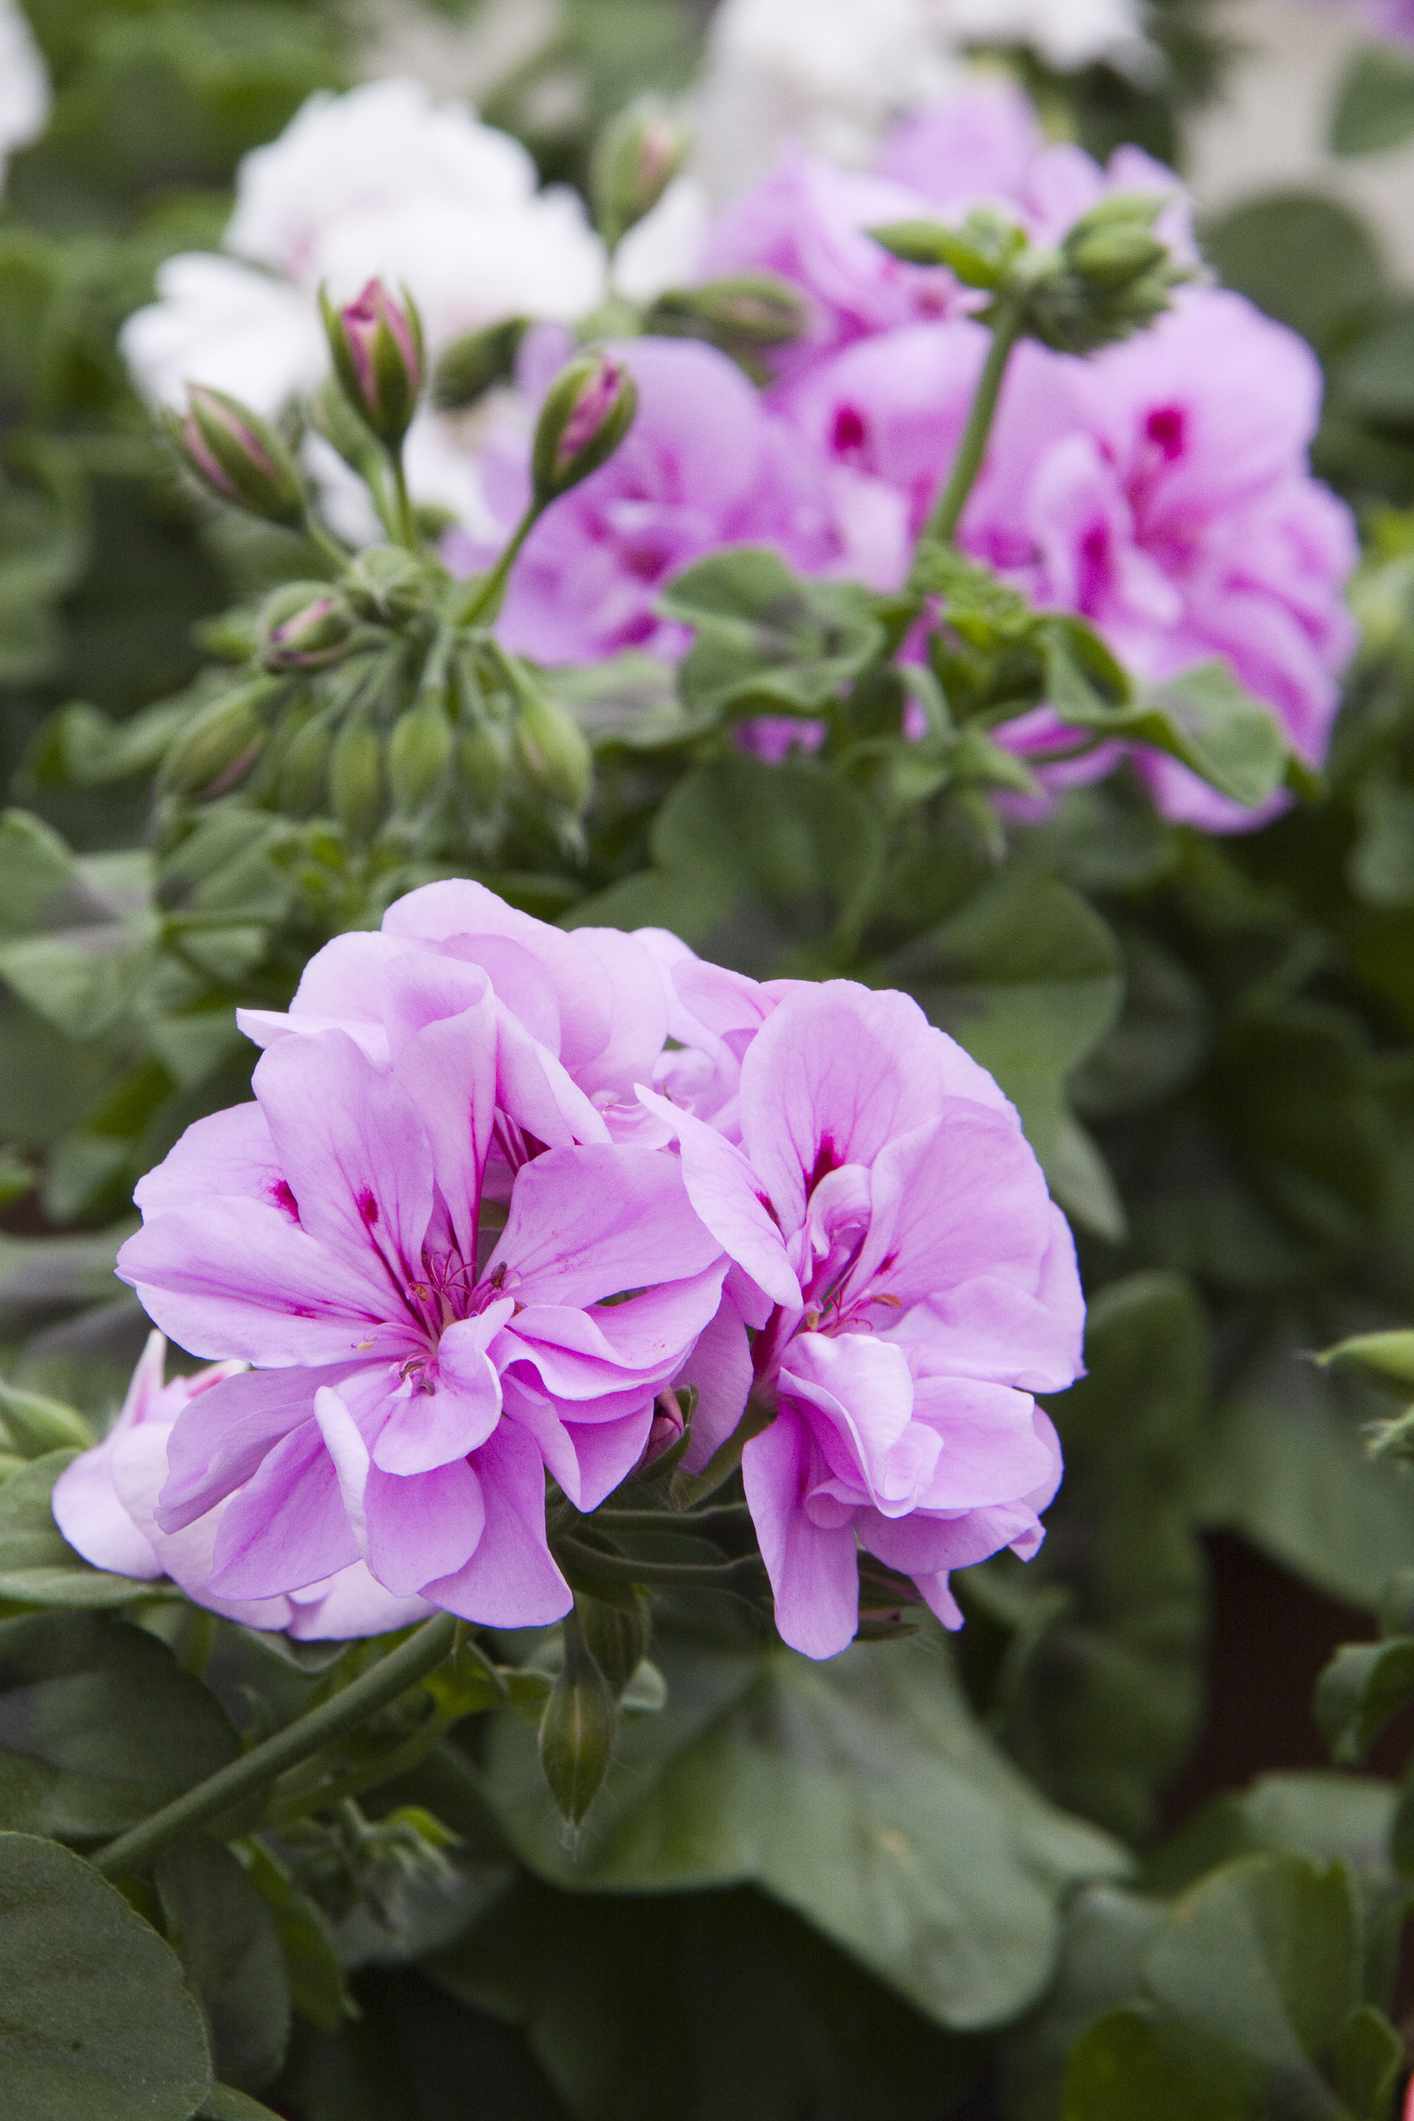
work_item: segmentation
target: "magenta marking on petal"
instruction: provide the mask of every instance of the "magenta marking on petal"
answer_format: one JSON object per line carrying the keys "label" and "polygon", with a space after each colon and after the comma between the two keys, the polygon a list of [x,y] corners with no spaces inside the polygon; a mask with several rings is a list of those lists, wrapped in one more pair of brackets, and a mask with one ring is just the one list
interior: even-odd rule
{"label": "magenta marking on petal", "polygon": [[295,1223],[299,1223],[300,1219],[298,1203],[292,1190],[285,1178],[277,1178],[268,1189],[272,1202]]}
{"label": "magenta marking on petal", "polygon": [[1172,405],[1158,408],[1149,414],[1145,429],[1148,439],[1155,444],[1166,461],[1173,462],[1183,454],[1187,440],[1188,418],[1184,407]]}
{"label": "magenta marking on petal", "polygon": [[360,1188],[356,1198],[359,1214],[365,1225],[371,1229],[377,1225],[380,1219],[380,1212],[378,1204],[372,1192],[368,1187]]}

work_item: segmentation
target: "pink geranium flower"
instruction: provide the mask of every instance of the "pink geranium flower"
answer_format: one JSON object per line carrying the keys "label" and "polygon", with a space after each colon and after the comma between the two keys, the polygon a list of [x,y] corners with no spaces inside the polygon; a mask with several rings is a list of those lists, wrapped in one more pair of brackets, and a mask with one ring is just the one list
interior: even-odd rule
{"label": "pink geranium flower", "polygon": [[252,1600],[222,1599],[209,1589],[213,1550],[222,1508],[177,1531],[164,1530],[157,1517],[158,1496],[168,1474],[168,1449],[172,1428],[183,1412],[244,1367],[230,1362],[164,1382],[166,1343],[161,1333],[152,1333],[133,1374],[122,1409],[104,1440],[68,1466],[54,1486],[52,1505],[56,1522],[69,1543],[94,1566],[142,1580],[168,1579],[195,1601],[237,1622],[302,1638],[359,1638],[408,1626],[430,1610],[420,1599],[394,1597],[375,1582],[364,1564],[356,1561],[322,1581],[304,1585],[290,1594]]}
{"label": "pink geranium flower", "polygon": [[676,1160],[655,1148],[612,1144],[598,1111],[501,1001],[483,966],[426,950],[384,965],[377,1022],[279,1035],[254,1072],[255,1102],[198,1122],[137,1192],[145,1224],[118,1261],[156,1323],[193,1352],[254,1365],[201,1394],[174,1426],[156,1522],[171,1535],[219,1511],[208,1588],[226,1600],[288,1595],[362,1560],[383,1588],[497,1626],[546,1622],[567,1611],[571,1595],[545,1541],[546,1470],[576,1505],[591,1509],[635,1465],[649,1440],[655,1394],[672,1379],[718,1306],[725,1261],[687,1201]]}
{"label": "pink geranium flower", "polygon": [[713,1126],[650,1090],[643,1100],[679,1142],[688,1195],[736,1268],[724,1304],[684,1374],[699,1388],[692,1447],[699,1463],[735,1428],[749,1395],[774,1418],[744,1446],[742,1470],[785,1641],[811,1657],[833,1656],[857,1630],[859,1547],[916,1582],[920,1595],[949,1626],[961,1623],[948,1573],[1008,1547],[1029,1556],[1042,1539],[1039,1515],[1060,1482],[1060,1453],[1053,1428],[1031,1395],[1065,1388],[1079,1372],[1083,1308],[1071,1238],[1011,1108],[993,1081],[905,997],[834,981],[815,989],[784,982],[761,991],[762,1021],[741,1057],[734,1127]]}

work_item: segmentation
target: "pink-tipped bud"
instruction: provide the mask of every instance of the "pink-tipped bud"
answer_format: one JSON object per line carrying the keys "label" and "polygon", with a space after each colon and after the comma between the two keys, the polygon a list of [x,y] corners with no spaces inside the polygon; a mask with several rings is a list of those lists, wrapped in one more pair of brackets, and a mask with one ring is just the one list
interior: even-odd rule
{"label": "pink-tipped bud", "polygon": [[593,156],[590,187],[598,223],[606,242],[612,245],[654,209],[683,164],[689,140],[683,130],[662,108],[648,104],[631,107],[610,123],[600,137]]}
{"label": "pink-tipped bud", "polygon": [[336,593],[318,584],[292,584],[278,594],[267,614],[262,659],[266,668],[275,671],[319,669],[343,658],[354,626],[352,611]]}
{"label": "pink-tipped bud", "polygon": [[301,521],[306,503],[294,462],[268,422],[233,396],[205,384],[188,385],[186,415],[173,419],[172,434],[189,467],[218,498],[270,520],[290,524]]}
{"label": "pink-tipped bud", "polygon": [[336,374],[347,401],[379,441],[396,450],[409,428],[424,384],[424,336],[416,305],[404,289],[401,301],[394,299],[379,278],[370,279],[355,300],[337,309],[326,296],[321,296],[321,307]]}
{"label": "pink-tipped bud", "polygon": [[535,498],[542,507],[572,489],[608,461],[625,437],[637,411],[637,392],[633,379],[620,357],[601,352],[582,355],[561,372],[544,400],[536,430],[531,458]]}

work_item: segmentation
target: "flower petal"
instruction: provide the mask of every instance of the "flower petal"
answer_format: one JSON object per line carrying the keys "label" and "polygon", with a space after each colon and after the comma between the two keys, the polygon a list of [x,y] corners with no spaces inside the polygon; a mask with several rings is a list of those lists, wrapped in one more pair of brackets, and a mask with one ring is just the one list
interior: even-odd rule
{"label": "flower petal", "polygon": [[475,1470],[483,1488],[485,1527],[470,1560],[462,1568],[423,1585],[423,1593],[433,1604],[481,1625],[507,1627],[542,1625],[563,1617],[573,1603],[572,1592],[549,1551],[545,1527],[544,1468],[533,1438],[505,1422],[477,1455]]}
{"label": "flower petal", "polygon": [[771,1426],[749,1442],[743,1451],[742,1467],[746,1496],[775,1598],[776,1625],[784,1641],[804,1655],[819,1660],[839,1654],[853,1640],[858,1624],[858,1582],[855,1537],[849,1524],[826,1530],[810,1522],[802,1506],[811,1451],[803,1426],[790,1412],[782,1412]]}

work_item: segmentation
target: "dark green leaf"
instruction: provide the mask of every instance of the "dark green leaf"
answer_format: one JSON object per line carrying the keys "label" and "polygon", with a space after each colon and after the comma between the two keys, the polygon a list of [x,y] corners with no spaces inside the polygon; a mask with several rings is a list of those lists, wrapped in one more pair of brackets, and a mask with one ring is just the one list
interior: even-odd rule
{"label": "dark green leaf", "polygon": [[871,593],[856,585],[800,578],[769,548],[737,547],[709,556],[675,577],[660,599],[666,613],[696,629],[696,641],[679,670],[682,695],[690,709],[704,716],[753,713],[819,714],[881,652],[885,640]]}
{"label": "dark green leaf", "polygon": [[[970,2046],[947,2038],[784,1911],[750,1891],[585,1900],[526,1881],[433,1968],[449,1990],[523,2027],[530,2046],[579,2121],[661,2121],[669,2114],[714,2121],[809,2115],[811,2121],[939,2121],[976,2065]],[[709,2011],[684,2010],[683,1998],[711,1996]]]}
{"label": "dark green leaf", "polygon": [[1414,1698],[1414,1638],[1405,1637],[1374,1643],[1342,1645],[1320,1676],[1316,1697],[1316,1716],[1334,1758],[1341,1765],[1356,1765],[1364,1760],[1385,1728]]}
{"label": "dark green leaf", "polygon": [[1331,146],[1338,155],[1358,155],[1384,151],[1401,145],[1414,134],[1414,60],[1393,41],[1371,45],[1353,55],[1340,86],[1331,124]]}
{"label": "dark green leaf", "polygon": [[1169,2121],[1253,2121],[1260,2121],[1256,2073],[1238,2057],[1213,2048],[1163,2023],[1152,2011],[1138,2007],[1116,2011],[1098,2022],[1079,2040],[1066,2073],[1062,2121]]}
{"label": "dark green leaf", "polygon": [[65,1541],[54,1523],[50,1500],[55,1479],[73,1459],[73,1451],[51,1452],[20,1469],[0,1486],[0,1602],[48,1607],[79,1608],[117,1607],[152,1594],[152,1584],[91,1568]]}
{"label": "dark green leaf", "polygon": [[180,1669],[168,1649],[150,1635],[102,1615],[75,1612],[28,1617],[0,1622],[0,1816],[22,1829],[75,1838],[97,1838],[129,1827],[228,1762],[236,1752],[234,1733],[212,1695]]}
{"label": "dark green leaf", "polygon": [[625,1724],[614,1770],[581,1832],[579,1852],[570,1855],[534,1772],[533,1743],[512,1718],[498,1718],[489,1731],[490,1789],[515,1846],[543,1877],[575,1888],[644,1891],[754,1881],[824,1931],[896,1991],[945,2027],[969,2029],[1002,2022],[1036,1996],[1048,1976],[1059,1937],[1058,1902],[1069,1882],[1115,1871],[1119,1854],[1104,1837],[1051,1809],[1005,1764],[970,1718],[938,1642],[864,1649],[827,1666],[814,1666],[784,1650],[663,1649],[669,1699],[662,1715]]}
{"label": "dark green leaf", "polygon": [[178,1958],[112,1887],[77,1857],[50,1841],[7,1831],[0,1839],[0,2110],[15,2121],[188,2121],[210,2087],[211,2075],[200,2011],[184,1984]]}
{"label": "dark green leaf", "polygon": [[290,1988],[275,1918],[234,1855],[217,1843],[197,1836],[166,1850],[154,1873],[167,1935],[206,2014],[214,2064],[221,2078],[239,2089],[261,2090],[271,2082],[282,2062],[290,2028]]}
{"label": "dark green leaf", "polygon": [[[1352,209],[1317,192],[1290,191],[1247,201],[1204,228],[1204,251],[1220,279],[1252,298],[1259,306],[1321,346],[1380,297],[1385,276],[1376,241],[1363,219]],[[1321,272],[1309,270],[1312,258],[1322,259]]]}

